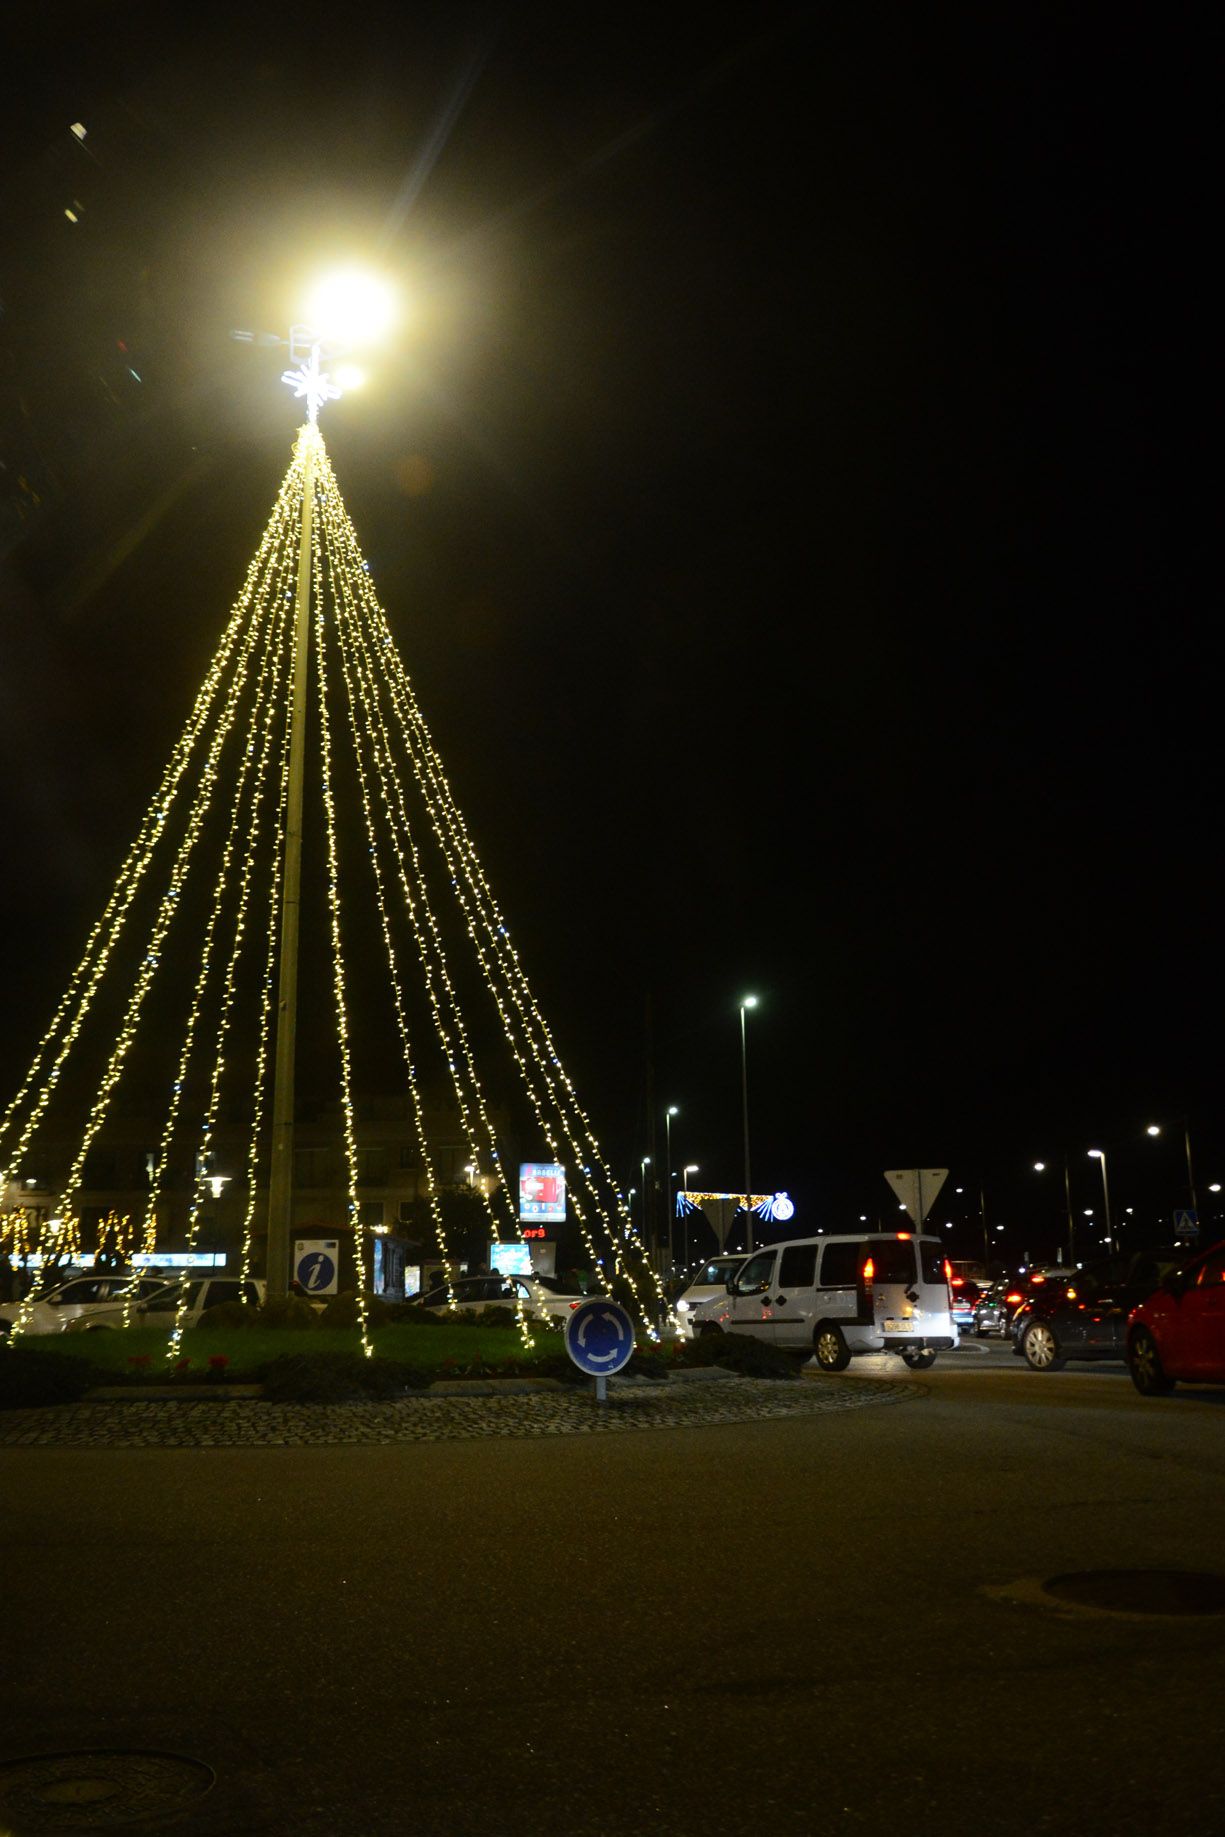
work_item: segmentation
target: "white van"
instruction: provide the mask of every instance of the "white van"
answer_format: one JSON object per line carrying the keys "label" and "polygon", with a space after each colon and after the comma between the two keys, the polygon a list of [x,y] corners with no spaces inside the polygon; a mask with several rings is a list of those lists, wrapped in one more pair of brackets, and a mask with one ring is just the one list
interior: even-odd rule
{"label": "white van", "polygon": [[711,1300],[690,1313],[693,1333],[723,1331],[749,1335],[788,1352],[815,1357],[823,1370],[843,1371],[853,1355],[897,1350],[911,1369],[925,1369],[933,1365],[938,1351],[955,1349],[960,1340],[952,1316],[947,1267],[940,1239],[900,1234],[815,1237],[789,1242],[751,1254],[728,1282],[723,1300]]}
{"label": "white van", "polygon": [[678,1297],[675,1308],[682,1337],[691,1336],[689,1319],[692,1310],[707,1302],[723,1298],[726,1293],[726,1285],[744,1262],[746,1252],[716,1255],[700,1267]]}

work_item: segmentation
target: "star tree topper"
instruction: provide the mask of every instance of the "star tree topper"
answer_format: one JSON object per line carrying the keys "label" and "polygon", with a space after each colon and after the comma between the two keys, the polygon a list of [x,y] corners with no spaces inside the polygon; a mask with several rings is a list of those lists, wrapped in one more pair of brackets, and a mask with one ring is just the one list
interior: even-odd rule
{"label": "star tree topper", "polygon": [[339,398],[343,392],[319,368],[319,345],[312,345],[309,361],[301,363],[298,369],[283,372],[281,381],[293,387],[296,397],[306,399],[310,424],[316,424],[319,407],[329,400]]}

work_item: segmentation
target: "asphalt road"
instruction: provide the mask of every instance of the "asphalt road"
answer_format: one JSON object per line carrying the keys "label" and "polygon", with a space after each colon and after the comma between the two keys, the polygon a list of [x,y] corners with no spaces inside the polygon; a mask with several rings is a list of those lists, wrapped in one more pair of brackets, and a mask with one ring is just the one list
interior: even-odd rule
{"label": "asphalt road", "polygon": [[[966,1351],[913,1381],[913,1399],[841,1414],[626,1435],[365,1448],[5,1451],[3,1758],[93,1747],[175,1750],[214,1766],[218,1783],[193,1813],[140,1826],[195,1837],[331,1837],[529,1837],[546,1830],[609,1837],[660,1830],[703,1837],[874,1832],[1094,1833],[1121,1830],[1199,1837],[1225,1829],[1218,1728],[1225,1691],[1225,1618],[1125,1617],[1043,1605],[1034,1584],[1068,1570],[1169,1567],[1225,1572],[1225,1389],[1141,1400],[1119,1369],[1032,1375],[1001,1350]],[[115,1828],[10,1822],[10,1830]]]}

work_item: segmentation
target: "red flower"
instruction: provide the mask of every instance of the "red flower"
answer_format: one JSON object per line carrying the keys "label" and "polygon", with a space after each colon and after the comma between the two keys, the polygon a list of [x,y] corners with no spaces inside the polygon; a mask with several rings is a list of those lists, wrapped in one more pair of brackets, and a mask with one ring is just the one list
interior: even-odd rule
{"label": "red flower", "polygon": [[211,1355],[208,1360],[209,1368],[215,1370],[219,1371],[227,1367],[230,1361],[227,1355]]}

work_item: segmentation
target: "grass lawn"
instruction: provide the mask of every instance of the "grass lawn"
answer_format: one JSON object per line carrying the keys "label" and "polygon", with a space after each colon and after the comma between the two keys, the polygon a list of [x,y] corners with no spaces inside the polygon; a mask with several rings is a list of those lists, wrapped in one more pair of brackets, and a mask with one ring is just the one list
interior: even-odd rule
{"label": "grass lawn", "polygon": [[[451,1360],[462,1369],[477,1360],[490,1364],[521,1362],[526,1376],[537,1359],[565,1350],[560,1333],[537,1333],[535,1353],[526,1352],[516,1328],[388,1325],[371,1334],[375,1355],[433,1371]],[[229,1361],[226,1379],[241,1382],[268,1360],[287,1354],[361,1351],[360,1335],[353,1329],[198,1329],[184,1331],[179,1357],[191,1359],[192,1374],[208,1377],[210,1356],[225,1356]],[[35,1335],[24,1337],[23,1344],[86,1358],[97,1367],[101,1384],[113,1375],[130,1376],[132,1358],[148,1356],[147,1376],[153,1380],[171,1368],[166,1361],[167,1333],[161,1328],[131,1327],[75,1334]]]}

